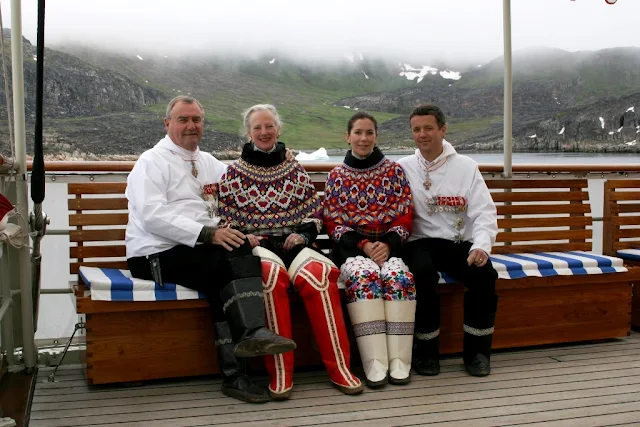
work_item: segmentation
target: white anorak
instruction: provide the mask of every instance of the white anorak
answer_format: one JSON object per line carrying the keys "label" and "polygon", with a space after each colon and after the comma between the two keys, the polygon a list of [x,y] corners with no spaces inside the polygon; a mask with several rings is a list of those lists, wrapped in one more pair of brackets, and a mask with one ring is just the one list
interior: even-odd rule
{"label": "white anorak", "polygon": [[[145,256],[164,251],[179,245],[194,247],[204,225],[216,227],[220,220],[212,204],[217,196],[217,185],[225,172],[227,166],[208,153],[199,151],[189,151],[175,144],[167,135],[152,148],[143,153],[137,161],[127,180],[126,196],[128,200],[129,221],[126,230],[125,242],[127,258]],[[192,175],[192,160],[197,172],[197,177]]]}
{"label": "white anorak", "polygon": [[[451,144],[443,140],[443,152],[432,164],[446,158],[442,166],[429,172],[430,188],[425,188],[425,169],[421,160],[419,149],[412,155],[401,159],[397,162],[402,166],[410,183],[414,205],[413,231],[408,241],[424,238],[440,238],[454,241],[461,237],[461,240],[473,242],[470,250],[480,249],[489,254],[497,236],[497,211],[490,193],[475,161],[466,156],[458,154]],[[461,201],[467,206],[459,210]],[[456,207],[448,206],[451,200]]]}

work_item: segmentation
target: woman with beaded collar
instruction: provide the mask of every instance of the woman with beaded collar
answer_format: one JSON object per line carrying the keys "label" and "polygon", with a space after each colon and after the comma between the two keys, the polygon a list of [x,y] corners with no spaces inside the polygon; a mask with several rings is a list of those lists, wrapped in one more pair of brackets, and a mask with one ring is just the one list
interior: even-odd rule
{"label": "woman with beaded collar", "polygon": [[366,376],[366,382],[371,388],[380,387],[389,382],[393,384],[407,384],[410,380],[413,331],[416,303],[413,277],[400,257],[403,244],[410,235],[413,209],[411,192],[403,170],[398,164],[386,158],[376,145],[377,121],[369,113],[359,112],[352,116],[347,125],[346,141],[350,146],[342,165],[335,168],[329,174],[325,189],[324,215],[327,232],[334,242],[333,259],[341,268],[341,276],[347,288],[347,306]]}
{"label": "woman with beaded collar", "polygon": [[[218,209],[225,226],[229,226],[244,232],[253,248],[253,254],[261,257],[264,296],[267,325],[271,330],[284,337],[292,337],[288,292],[291,282],[303,299],[317,344],[331,381],[345,394],[359,394],[364,389],[358,378],[351,373],[349,343],[341,307],[337,281],[340,272],[333,263],[321,253],[313,249],[312,245],[322,226],[322,205],[316,194],[312,181],[300,164],[285,160],[285,143],[277,141],[283,124],[274,105],[260,104],[248,108],[243,115],[244,130],[250,141],[243,146],[241,159],[229,166],[219,185]],[[266,356],[265,362],[270,376],[269,392],[273,400],[288,399],[292,391],[294,362],[293,351],[275,356]]]}

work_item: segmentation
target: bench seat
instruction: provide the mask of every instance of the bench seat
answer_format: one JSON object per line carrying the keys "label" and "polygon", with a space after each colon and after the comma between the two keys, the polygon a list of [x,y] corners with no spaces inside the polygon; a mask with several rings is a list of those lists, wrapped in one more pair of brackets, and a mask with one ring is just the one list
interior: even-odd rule
{"label": "bench seat", "polygon": [[[490,257],[500,279],[517,279],[525,277],[544,277],[562,275],[602,274],[628,271],[623,265],[623,259],[601,255],[590,252],[573,251],[571,252],[555,252],[494,255]],[[128,270],[92,267],[80,267],[79,275],[90,291],[89,295],[93,301],[164,301],[198,299],[206,298],[203,294],[181,286],[166,282],[162,288],[153,281],[133,278]],[[440,283],[455,283],[455,280],[445,274],[441,274]],[[338,282],[338,288],[345,289],[344,283]]]}

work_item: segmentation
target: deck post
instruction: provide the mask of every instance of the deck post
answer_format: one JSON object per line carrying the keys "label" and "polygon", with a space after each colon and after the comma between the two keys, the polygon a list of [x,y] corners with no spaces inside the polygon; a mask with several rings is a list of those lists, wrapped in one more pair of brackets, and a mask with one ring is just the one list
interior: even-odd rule
{"label": "deck post", "polygon": [[[24,87],[21,0],[11,0],[11,31],[12,71],[16,162],[18,167],[18,171],[16,179],[17,211],[26,221],[29,217],[28,206],[29,207],[27,181],[26,146]],[[29,370],[35,367],[37,359],[34,337],[34,324],[33,309],[32,286],[30,278],[30,258],[28,232],[28,226],[24,234],[24,244],[18,251],[18,263],[22,317],[23,358],[25,366]]]}
{"label": "deck post", "polygon": [[504,64],[504,100],[503,123],[503,138],[504,160],[503,171],[504,177],[509,178],[512,176],[512,86],[512,57],[511,34],[511,0],[503,0],[503,14]]}

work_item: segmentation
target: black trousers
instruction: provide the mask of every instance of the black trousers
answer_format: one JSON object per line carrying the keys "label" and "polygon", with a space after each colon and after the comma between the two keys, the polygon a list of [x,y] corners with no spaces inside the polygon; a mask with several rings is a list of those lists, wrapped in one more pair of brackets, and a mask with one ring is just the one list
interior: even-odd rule
{"label": "black trousers", "polygon": [[[222,288],[234,279],[231,265],[229,260],[234,257],[251,254],[251,248],[247,240],[244,245],[230,252],[218,245],[197,245],[193,247],[179,245],[159,254],[162,278],[164,282],[175,283],[200,292],[206,295],[211,307],[212,316],[214,323],[226,320],[223,313],[220,292]],[[129,268],[133,276],[140,279],[153,280],[148,259],[144,257],[132,257],[127,260]]]}
{"label": "black trousers", "polygon": [[465,297],[465,319],[484,318],[496,311],[497,298],[495,292],[495,283],[498,276],[490,261],[482,267],[467,264],[467,260],[472,243],[468,242],[457,243],[446,239],[426,238],[406,243],[403,248],[403,259],[414,276],[417,295],[416,321],[415,328],[416,333],[428,334],[438,330],[440,325],[440,302],[435,290],[439,280],[438,272],[444,272],[456,280],[463,283],[467,289],[467,293]]}

